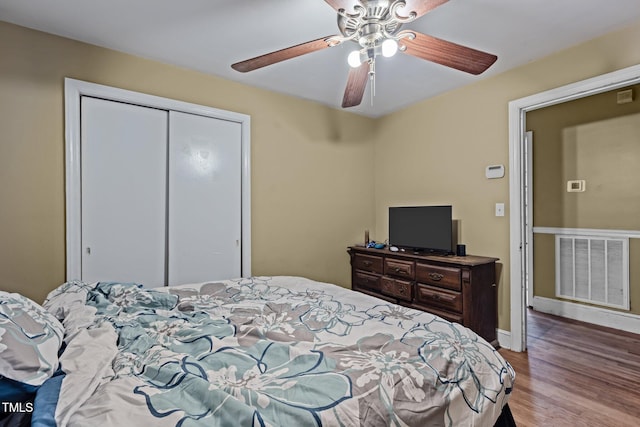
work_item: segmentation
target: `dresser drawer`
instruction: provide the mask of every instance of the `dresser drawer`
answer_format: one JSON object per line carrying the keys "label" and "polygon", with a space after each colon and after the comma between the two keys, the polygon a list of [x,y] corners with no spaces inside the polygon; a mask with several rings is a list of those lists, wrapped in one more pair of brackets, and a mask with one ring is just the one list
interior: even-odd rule
{"label": "dresser drawer", "polygon": [[357,288],[366,288],[381,291],[381,283],[380,281],[381,277],[376,275],[364,273],[365,272],[356,271],[354,275],[354,281],[353,285]]}
{"label": "dresser drawer", "polygon": [[363,270],[376,273],[383,274],[383,258],[379,256],[366,255],[360,254],[356,254],[354,258],[354,263],[353,267],[359,270]]}
{"label": "dresser drawer", "polygon": [[461,288],[461,272],[460,268],[430,265],[417,263],[416,268],[416,280],[419,282],[459,291]]}
{"label": "dresser drawer", "polygon": [[438,307],[449,310],[461,313],[463,308],[462,301],[462,293],[451,291],[433,286],[418,284],[416,288],[416,302],[419,304]]}
{"label": "dresser drawer", "polygon": [[410,279],[414,279],[415,264],[413,261],[397,260],[393,259],[385,258],[384,263],[384,271],[386,275],[388,275]]}
{"label": "dresser drawer", "polygon": [[412,297],[412,282],[408,281],[395,279],[388,277],[383,277],[380,279],[381,287],[381,292],[387,295],[393,296],[399,299],[407,301],[411,301]]}

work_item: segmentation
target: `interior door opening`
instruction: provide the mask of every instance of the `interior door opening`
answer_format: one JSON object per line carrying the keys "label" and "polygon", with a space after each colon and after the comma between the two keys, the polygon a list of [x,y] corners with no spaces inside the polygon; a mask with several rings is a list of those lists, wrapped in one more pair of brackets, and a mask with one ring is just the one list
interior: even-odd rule
{"label": "interior door opening", "polygon": [[511,296],[511,341],[510,346],[513,351],[526,351],[526,311],[529,290],[526,283],[530,276],[532,259],[530,249],[526,243],[526,236],[532,232],[532,225],[526,222],[526,212],[533,208],[532,203],[528,204],[526,196],[526,181],[531,179],[531,174],[526,167],[526,114],[531,111],[615,89],[640,83],[640,64],[617,71],[509,102],[510,195],[510,260],[511,274],[510,278]]}

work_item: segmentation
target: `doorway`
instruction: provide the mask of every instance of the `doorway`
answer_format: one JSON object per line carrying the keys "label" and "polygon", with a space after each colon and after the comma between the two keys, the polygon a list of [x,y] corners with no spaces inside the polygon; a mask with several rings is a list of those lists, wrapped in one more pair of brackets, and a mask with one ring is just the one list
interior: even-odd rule
{"label": "doorway", "polygon": [[532,204],[529,199],[531,176],[531,170],[527,167],[531,153],[527,149],[526,128],[526,116],[528,112],[569,101],[640,83],[640,66],[634,66],[625,69],[516,100],[509,103],[510,191],[510,260],[511,274],[510,278],[511,288],[511,350],[520,352],[526,350],[526,321],[527,291],[533,273],[532,264]]}

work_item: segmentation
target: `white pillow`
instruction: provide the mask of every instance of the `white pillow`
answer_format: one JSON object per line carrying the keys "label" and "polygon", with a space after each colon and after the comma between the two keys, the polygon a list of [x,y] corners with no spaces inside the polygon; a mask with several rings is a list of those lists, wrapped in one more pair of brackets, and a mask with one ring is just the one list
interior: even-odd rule
{"label": "white pillow", "polygon": [[39,386],[53,374],[59,366],[58,353],[62,345],[64,334],[64,327],[55,317],[35,302],[19,294],[0,291],[0,376],[34,386]]}

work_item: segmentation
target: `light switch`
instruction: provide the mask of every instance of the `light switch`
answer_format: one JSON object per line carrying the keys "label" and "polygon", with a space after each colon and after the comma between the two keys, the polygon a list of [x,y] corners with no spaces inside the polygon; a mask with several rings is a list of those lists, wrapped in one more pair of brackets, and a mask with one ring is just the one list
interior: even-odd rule
{"label": "light switch", "polygon": [[505,214],[505,207],[504,203],[496,203],[495,208],[495,216],[499,217],[503,217]]}

